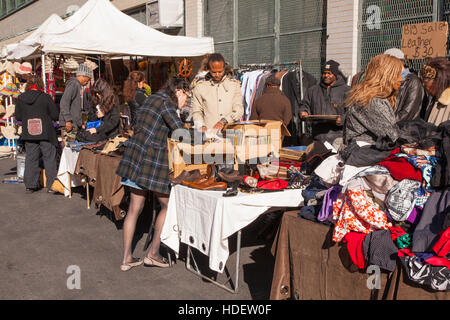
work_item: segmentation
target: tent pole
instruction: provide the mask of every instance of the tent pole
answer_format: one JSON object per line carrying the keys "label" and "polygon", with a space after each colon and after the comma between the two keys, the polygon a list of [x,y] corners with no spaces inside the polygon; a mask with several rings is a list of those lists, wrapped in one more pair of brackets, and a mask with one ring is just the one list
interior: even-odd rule
{"label": "tent pole", "polygon": [[41,66],[42,72],[42,78],[44,85],[45,91],[47,94],[46,78],[45,61],[45,54],[42,54],[41,58],[42,60],[42,68]]}

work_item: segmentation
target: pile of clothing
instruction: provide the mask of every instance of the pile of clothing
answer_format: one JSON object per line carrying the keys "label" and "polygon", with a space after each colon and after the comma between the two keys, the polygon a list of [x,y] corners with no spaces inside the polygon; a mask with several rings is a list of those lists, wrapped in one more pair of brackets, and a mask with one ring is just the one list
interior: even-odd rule
{"label": "pile of clothing", "polygon": [[[356,157],[349,157],[349,151],[331,154],[316,167],[310,184],[302,192],[305,205],[299,214],[300,217],[333,226],[332,242],[345,244],[353,262],[359,269],[364,270],[371,265],[378,265],[382,270],[393,272],[399,260],[410,280],[434,290],[443,291],[450,291],[450,170],[448,166],[448,158],[450,154],[450,120],[431,130],[412,130],[415,125],[409,126],[403,137],[408,137],[390,148],[371,148],[372,156],[357,157],[359,161],[345,161]],[[356,153],[362,151],[355,147]]]}

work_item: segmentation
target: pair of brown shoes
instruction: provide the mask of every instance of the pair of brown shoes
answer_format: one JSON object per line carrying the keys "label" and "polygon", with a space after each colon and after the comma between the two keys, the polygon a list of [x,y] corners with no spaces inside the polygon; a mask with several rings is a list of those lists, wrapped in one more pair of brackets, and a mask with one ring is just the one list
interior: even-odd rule
{"label": "pair of brown shoes", "polygon": [[171,179],[171,182],[174,184],[181,184],[183,180],[186,181],[192,182],[200,178],[201,176],[200,170],[196,169],[196,170],[187,171],[183,170],[181,174],[177,177],[173,179]]}
{"label": "pair of brown shoes", "polygon": [[216,183],[215,178],[211,177],[211,178],[198,182],[199,183],[194,182],[189,185],[189,187],[202,190],[226,190],[227,188],[227,183],[225,182],[217,182]]}
{"label": "pair of brown shoes", "polygon": [[182,184],[190,187],[202,190],[226,190],[227,188],[227,183],[223,182],[217,182],[215,181],[216,175],[216,168],[214,164],[208,165],[207,172],[207,173],[199,178],[193,181],[184,180],[183,179]]}

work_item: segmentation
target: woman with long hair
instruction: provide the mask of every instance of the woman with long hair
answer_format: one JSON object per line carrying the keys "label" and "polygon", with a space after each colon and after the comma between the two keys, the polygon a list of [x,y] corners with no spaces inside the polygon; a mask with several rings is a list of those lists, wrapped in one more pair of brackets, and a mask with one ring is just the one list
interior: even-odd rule
{"label": "woman with long hair", "polygon": [[[123,232],[124,249],[121,270],[126,271],[143,263],[146,266],[169,267],[167,260],[160,255],[160,237],[165,218],[168,205],[170,189],[168,152],[167,139],[174,130],[184,128],[184,124],[178,116],[177,109],[181,109],[185,105],[190,89],[189,82],[182,78],[172,77],[162,90],[150,96],[141,107],[136,120],[136,126],[133,135],[128,142],[124,153],[116,172],[122,179],[122,184],[130,188],[131,198],[126,217],[124,221]],[[149,191],[155,194],[161,206],[161,209],[156,219],[153,237],[146,256],[143,260],[133,257],[131,248],[137,220],[144,206],[146,196]]]}
{"label": "woman with long hair", "polygon": [[364,80],[352,88],[346,101],[345,106],[348,108],[345,116],[343,133],[344,135],[344,142],[347,146],[353,141],[374,145],[379,138],[388,138],[391,142],[395,142],[399,136],[394,109],[396,102],[396,97],[401,84],[402,78],[401,74],[404,68],[402,62],[398,59],[389,55],[380,54],[372,58],[366,68]]}
{"label": "woman with long hair", "polygon": [[77,135],[77,140],[93,142],[104,141],[117,135],[120,131],[120,108],[118,103],[118,99],[108,82],[103,79],[97,79],[91,90],[92,107],[88,116],[88,121],[91,122],[100,121],[100,125],[94,128],[89,128],[84,131],[80,131]]}
{"label": "woman with long hair", "polygon": [[430,104],[428,106],[425,113],[425,120],[438,126],[443,122],[450,120],[450,62],[445,57],[438,57],[427,60],[421,71],[421,77],[425,90],[431,98]]}
{"label": "woman with long hair", "polygon": [[130,117],[131,115],[130,123],[133,128],[136,121],[136,115],[137,111],[144,102],[146,98],[145,91],[145,76],[143,72],[139,71],[132,71],[124,83],[123,91],[123,95],[125,102],[129,105],[130,109]]}
{"label": "woman with long hair", "polygon": [[40,172],[39,163],[41,152],[46,175],[48,192],[52,192],[51,187],[57,175],[57,158],[56,158],[58,142],[56,131],[52,121],[57,121],[59,116],[58,110],[51,96],[44,92],[44,85],[42,79],[35,75],[30,75],[27,80],[26,91],[19,95],[15,111],[15,116],[17,120],[22,122],[22,139],[25,143],[25,148],[26,152],[25,163],[24,182],[27,193],[32,193],[36,191],[40,188]]}

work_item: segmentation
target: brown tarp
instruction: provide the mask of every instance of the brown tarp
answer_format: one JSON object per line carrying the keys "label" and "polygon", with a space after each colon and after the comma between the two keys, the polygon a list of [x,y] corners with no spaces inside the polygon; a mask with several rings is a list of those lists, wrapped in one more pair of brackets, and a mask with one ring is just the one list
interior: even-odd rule
{"label": "brown tarp", "polygon": [[357,300],[380,299],[450,299],[450,293],[430,291],[410,281],[399,264],[393,273],[381,272],[381,284],[379,289],[370,290],[367,286],[370,275],[360,271],[353,265],[345,245],[336,244],[331,241],[332,227],[310,221],[298,217],[298,211],[288,211],[284,215],[272,248],[272,253],[275,257],[275,264],[270,297],[272,300],[295,299],[305,300],[309,299],[318,300]]}
{"label": "brown tarp", "polygon": [[79,154],[76,165],[74,173],[76,175],[85,176],[89,178],[88,181],[91,186],[95,186],[96,180],[98,161],[100,154],[92,150],[86,149],[82,149]]}
{"label": "brown tarp", "polygon": [[124,218],[125,212],[121,206],[123,198],[125,194],[124,187],[120,184],[121,178],[115,172],[122,157],[113,153],[106,155],[87,149],[81,149],[76,166],[75,174],[83,175],[88,177],[89,184],[94,187],[93,200],[98,206],[102,205],[104,206],[114,213],[115,219],[118,221]]}

